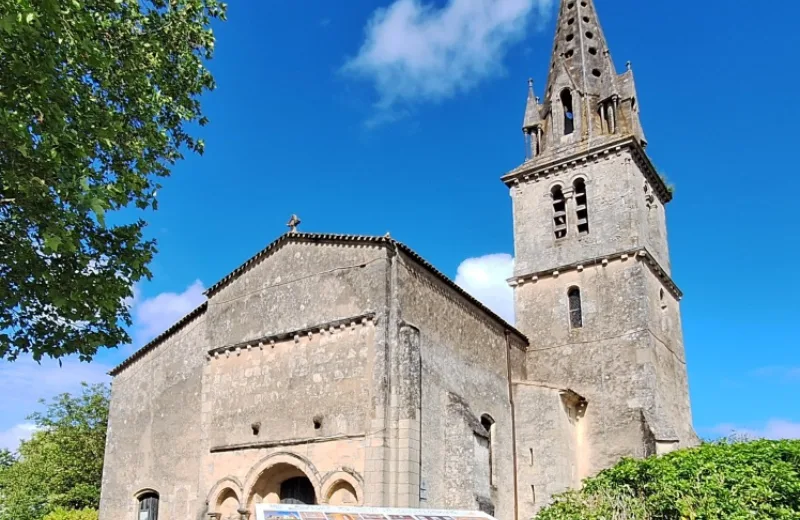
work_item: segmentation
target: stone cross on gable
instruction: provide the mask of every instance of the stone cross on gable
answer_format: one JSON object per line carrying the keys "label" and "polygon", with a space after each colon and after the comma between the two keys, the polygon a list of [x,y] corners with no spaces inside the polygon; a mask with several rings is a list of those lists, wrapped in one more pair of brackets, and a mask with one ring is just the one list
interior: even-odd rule
{"label": "stone cross on gable", "polygon": [[286,226],[290,228],[290,233],[295,233],[297,232],[297,228],[301,222],[301,221],[297,216],[296,214],[293,214],[290,219]]}

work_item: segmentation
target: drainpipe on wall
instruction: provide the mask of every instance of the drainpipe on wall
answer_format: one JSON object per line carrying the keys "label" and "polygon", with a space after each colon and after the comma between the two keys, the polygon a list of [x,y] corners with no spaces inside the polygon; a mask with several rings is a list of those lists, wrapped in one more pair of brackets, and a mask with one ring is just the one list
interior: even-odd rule
{"label": "drainpipe on wall", "polygon": [[511,354],[510,331],[505,329],[506,354],[507,368],[508,396],[511,414],[512,457],[513,467],[514,514],[514,520],[519,520],[518,482],[518,472],[517,449],[516,435],[515,412],[515,406],[514,402],[511,363]]}

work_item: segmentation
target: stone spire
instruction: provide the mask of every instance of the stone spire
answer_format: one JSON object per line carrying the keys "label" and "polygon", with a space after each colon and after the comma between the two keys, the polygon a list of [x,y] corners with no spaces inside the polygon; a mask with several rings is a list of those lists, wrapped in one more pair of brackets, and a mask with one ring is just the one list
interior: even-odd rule
{"label": "stone spire", "polygon": [[539,99],[535,96],[533,79],[528,79],[528,96],[523,126],[523,130],[527,131],[531,130],[541,123],[541,116],[540,112]]}
{"label": "stone spire", "polygon": [[528,79],[528,95],[524,120],[523,123],[523,132],[525,136],[526,157],[526,161],[534,159],[541,155],[542,150],[543,128],[544,127],[542,118],[541,107],[539,103],[539,98],[535,96],[533,79]]}
{"label": "stone spire", "polygon": [[526,144],[526,161],[537,160],[548,161],[560,153],[570,153],[577,144],[596,143],[600,140],[617,139],[633,135],[643,148],[647,144],[641,125],[633,75],[630,68],[621,74],[617,74],[595,7],[595,0],[561,0],[545,94],[541,103],[536,97],[530,81],[523,127]]}
{"label": "stone spire", "polygon": [[561,0],[560,9],[547,87],[547,102],[554,102],[553,96],[558,96],[558,92],[554,92],[554,84],[562,72],[566,72],[572,84],[583,97],[596,96],[603,100],[615,94],[617,74],[598,17],[593,0]]}

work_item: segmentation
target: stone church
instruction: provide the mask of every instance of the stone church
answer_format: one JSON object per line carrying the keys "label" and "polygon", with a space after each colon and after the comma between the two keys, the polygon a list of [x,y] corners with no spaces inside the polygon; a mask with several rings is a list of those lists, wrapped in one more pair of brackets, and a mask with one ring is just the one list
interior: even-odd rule
{"label": "stone church", "polygon": [[617,74],[592,0],[562,0],[548,81],[540,101],[530,83],[523,127],[527,160],[502,178],[512,197],[516,264],[510,283],[515,292],[516,326],[509,324],[454,283],[405,244],[391,237],[311,233],[292,229],[208,289],[206,302],[115,368],[99,520],[223,520],[253,518],[254,504],[283,502],[483,510],[502,520],[530,519],[550,498],[625,457],[659,454],[698,442],[692,424],[679,304],[682,293],[671,277],[665,210],[673,195],[648,158],[632,68]]}

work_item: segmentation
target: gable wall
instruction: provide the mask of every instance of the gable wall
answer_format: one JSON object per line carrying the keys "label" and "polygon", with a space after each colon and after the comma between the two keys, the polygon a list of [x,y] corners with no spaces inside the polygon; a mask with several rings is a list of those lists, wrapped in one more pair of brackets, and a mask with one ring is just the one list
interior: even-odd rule
{"label": "gable wall", "polygon": [[318,324],[380,310],[385,306],[385,252],[382,247],[368,246],[345,246],[338,244],[294,243],[290,242],[281,247],[254,267],[239,276],[209,299],[209,344],[215,348],[278,333],[291,331]]}

